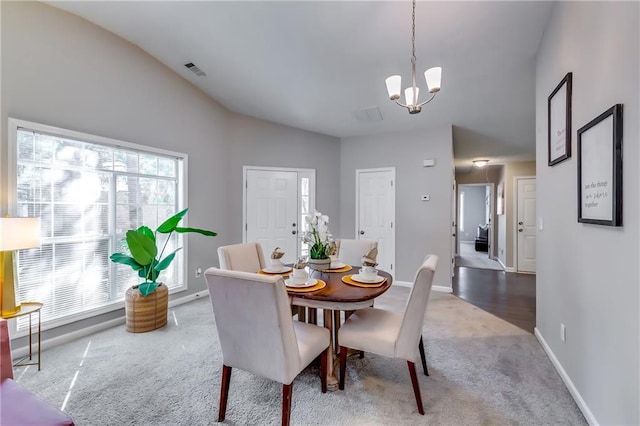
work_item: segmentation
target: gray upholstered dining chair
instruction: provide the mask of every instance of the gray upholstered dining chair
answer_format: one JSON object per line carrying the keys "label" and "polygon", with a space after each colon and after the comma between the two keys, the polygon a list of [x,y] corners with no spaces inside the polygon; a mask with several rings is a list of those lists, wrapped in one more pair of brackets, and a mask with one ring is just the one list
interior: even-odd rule
{"label": "gray upholstered dining chair", "polygon": [[232,368],[238,368],[283,384],[282,425],[288,425],[290,420],[293,380],[304,368],[320,355],[321,359],[321,389],[324,394],[327,388],[327,349],[329,345],[329,331],[325,328],[293,320],[289,301],[282,276],[269,276],[250,273],[209,268],[205,273],[223,357],[223,365],[218,422],[223,421],[225,417]]}
{"label": "gray upholstered dining chair", "polygon": [[421,338],[427,303],[431,288],[438,259],[437,255],[428,255],[415,275],[414,284],[407,302],[404,314],[400,314],[377,308],[367,308],[356,311],[345,322],[339,330],[340,358],[340,377],[339,388],[344,390],[345,380],[345,369],[347,349],[351,348],[394,358],[406,359],[411,379],[419,413],[424,414],[420,390],[415,368],[416,354]]}
{"label": "gray upholstered dining chair", "polygon": [[217,249],[220,267],[221,269],[256,273],[261,269],[266,268],[264,253],[260,244],[256,242],[246,243],[222,246]]}
{"label": "gray upholstered dining chair", "polygon": [[373,240],[339,239],[336,242],[337,255],[342,262],[354,266],[361,266],[361,258],[373,248],[378,246],[378,242]]}

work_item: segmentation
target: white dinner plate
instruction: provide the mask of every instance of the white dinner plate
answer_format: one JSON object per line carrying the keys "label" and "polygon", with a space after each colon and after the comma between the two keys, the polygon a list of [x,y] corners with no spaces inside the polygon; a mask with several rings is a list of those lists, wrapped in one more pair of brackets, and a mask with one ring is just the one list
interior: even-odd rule
{"label": "white dinner plate", "polygon": [[285,282],[286,286],[291,287],[300,288],[304,288],[313,286],[317,284],[317,279],[309,278],[305,282],[300,284],[296,284],[292,283],[291,279],[286,279]]}
{"label": "white dinner plate", "polygon": [[366,283],[370,284],[374,283],[378,283],[382,282],[385,278],[386,277],[380,276],[376,276],[374,279],[361,277],[360,274],[355,274],[350,277],[354,280],[354,281],[362,283]]}
{"label": "white dinner plate", "polygon": [[267,267],[261,270],[264,272],[269,273],[284,273],[292,271],[292,267],[282,266],[284,267],[277,268]]}
{"label": "white dinner plate", "polygon": [[330,269],[340,269],[346,267],[344,266],[348,266],[344,263],[340,262],[336,263],[332,263],[329,268]]}

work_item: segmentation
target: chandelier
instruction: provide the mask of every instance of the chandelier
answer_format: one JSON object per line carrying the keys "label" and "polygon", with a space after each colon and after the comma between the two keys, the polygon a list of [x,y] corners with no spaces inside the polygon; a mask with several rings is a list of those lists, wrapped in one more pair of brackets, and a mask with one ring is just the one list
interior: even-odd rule
{"label": "chandelier", "polygon": [[401,75],[392,75],[385,80],[388,93],[390,99],[396,102],[399,106],[407,108],[410,114],[416,114],[420,112],[423,105],[431,101],[440,90],[442,67],[436,67],[430,68],[424,72],[430,96],[425,102],[418,103],[419,95],[419,89],[416,85],[416,61],[415,38],[415,16],[416,0],[413,0],[412,27],[412,56],[411,60],[412,68],[412,86],[405,89],[405,104],[399,102],[401,90]]}

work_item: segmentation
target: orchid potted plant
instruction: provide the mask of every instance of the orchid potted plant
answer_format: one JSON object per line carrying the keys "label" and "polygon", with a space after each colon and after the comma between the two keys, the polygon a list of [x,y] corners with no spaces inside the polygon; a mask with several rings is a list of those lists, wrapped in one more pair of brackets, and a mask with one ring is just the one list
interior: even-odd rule
{"label": "orchid potted plant", "polygon": [[308,226],[308,230],[303,235],[303,241],[309,245],[309,267],[313,269],[327,269],[331,262],[330,256],[335,250],[335,242],[329,230],[329,217],[316,210],[313,215],[306,217],[306,222]]}

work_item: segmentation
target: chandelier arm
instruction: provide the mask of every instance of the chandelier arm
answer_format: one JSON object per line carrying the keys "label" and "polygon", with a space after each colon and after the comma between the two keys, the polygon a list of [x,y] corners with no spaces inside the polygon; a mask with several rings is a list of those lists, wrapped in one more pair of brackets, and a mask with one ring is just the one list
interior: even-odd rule
{"label": "chandelier arm", "polygon": [[420,107],[428,103],[434,99],[437,93],[436,91],[436,93],[432,93],[430,98],[427,100],[423,102],[418,105]]}
{"label": "chandelier arm", "polygon": [[397,100],[395,100],[396,104],[402,107],[406,108],[409,106],[404,104],[403,104]]}

